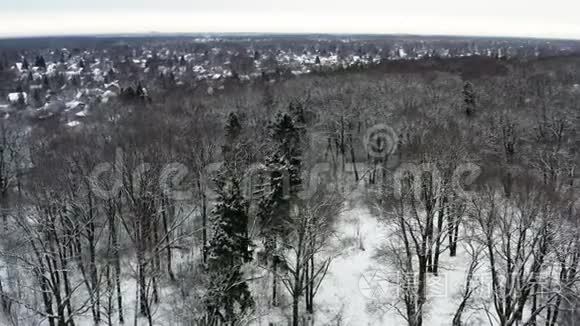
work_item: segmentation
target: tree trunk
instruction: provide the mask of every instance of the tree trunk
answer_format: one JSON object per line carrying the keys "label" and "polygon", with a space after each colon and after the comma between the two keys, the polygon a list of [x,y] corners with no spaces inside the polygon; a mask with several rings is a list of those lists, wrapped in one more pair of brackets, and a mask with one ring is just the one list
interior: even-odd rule
{"label": "tree trunk", "polygon": [[307,276],[306,279],[308,283],[308,287],[306,289],[306,309],[307,313],[312,314],[314,313],[314,298],[315,292],[314,285],[315,279],[314,281],[315,274],[314,255],[312,255],[307,264],[307,268],[305,272]]}
{"label": "tree trunk", "polygon": [[117,231],[115,218],[117,209],[114,202],[110,201],[109,204],[109,226],[111,243],[113,254],[114,275],[117,297],[117,303],[118,319],[120,324],[124,324],[123,306],[122,302],[121,281],[120,275],[121,273],[120,261],[119,252],[119,247],[117,235]]}
{"label": "tree trunk", "polygon": [[276,250],[277,252],[277,236],[273,236],[272,251],[273,251],[272,262],[272,274],[273,278],[272,285],[272,306],[276,307],[278,304],[277,282],[278,278],[278,260],[279,260]]}
{"label": "tree trunk", "polygon": [[272,291],[272,306],[276,307],[278,305],[277,294],[277,272],[278,262],[278,258],[275,256],[273,259],[273,264],[272,268],[273,272]]}
{"label": "tree trunk", "polygon": [[354,146],[352,138],[352,135],[349,136],[350,142],[350,148],[351,160],[353,168],[353,171],[355,175],[355,182],[357,182],[358,184],[359,178],[359,177],[356,165],[356,159],[355,155]]}
{"label": "tree trunk", "polygon": [[433,264],[433,271],[434,275],[438,275],[438,266],[440,251],[441,239],[443,228],[443,224],[445,213],[447,200],[445,195],[442,200],[441,206],[439,212],[438,211],[437,232],[435,241],[435,246]]}
{"label": "tree trunk", "polygon": [[165,244],[167,247],[166,252],[167,250],[167,272],[171,281],[175,282],[175,277],[172,268],[172,253],[170,245],[171,244],[170,235],[168,231],[168,216],[173,216],[173,211],[172,207],[167,198],[166,199],[166,203],[165,208],[163,211],[162,221],[163,225],[163,231],[165,235]]}
{"label": "tree trunk", "polygon": [[95,241],[94,237],[95,231],[94,223],[91,221],[88,225],[88,230],[87,235],[89,247],[90,271],[91,291],[91,295],[93,299],[94,320],[95,324],[99,324],[100,320],[100,286],[98,283],[98,274],[96,262],[96,258]]}
{"label": "tree trunk", "polygon": [[423,311],[423,307],[426,302],[426,281],[427,267],[426,269],[427,259],[424,257],[419,257],[419,270],[417,292],[417,307],[416,312],[414,318],[415,322],[415,326],[422,326],[423,317],[422,313]]}
{"label": "tree trunk", "polygon": [[2,189],[0,195],[0,213],[2,216],[3,225],[5,230],[9,229],[8,228],[8,226],[7,219],[8,215],[6,210],[8,209],[8,193],[7,189]]}
{"label": "tree trunk", "polygon": [[310,313],[310,289],[311,285],[310,284],[310,260],[307,260],[304,269],[305,293],[305,310]]}
{"label": "tree trunk", "polygon": [[465,301],[462,301],[457,311],[456,312],[452,321],[452,326],[462,326],[462,315],[465,309],[466,303]]}
{"label": "tree trunk", "polygon": [[55,322],[55,318],[53,312],[53,304],[48,283],[44,276],[44,272],[42,269],[36,268],[39,281],[46,313],[49,317],[48,318],[49,326],[56,326]]}
{"label": "tree trunk", "polygon": [[145,273],[146,265],[143,261],[143,258],[139,257],[138,260],[138,277],[139,299],[138,297],[139,305],[139,313],[143,316],[149,317],[149,307],[148,302],[147,287]]}
{"label": "tree trunk", "polygon": [[344,116],[341,116],[340,128],[340,150],[342,165],[342,170],[344,173],[345,169],[345,162],[346,164],[345,155],[345,131],[344,120]]}
{"label": "tree trunk", "polygon": [[113,284],[114,284],[113,280],[111,276],[111,267],[109,262],[105,268],[105,274],[107,281],[107,309],[106,307],[107,324],[108,326],[112,326],[113,304],[113,298],[114,288]]}
{"label": "tree trunk", "polygon": [[207,214],[206,195],[204,190],[201,185],[201,181],[198,180],[198,186],[201,193],[201,200],[202,230],[202,237],[203,263],[206,264],[207,262],[207,247],[206,249],[207,243]]}
{"label": "tree trunk", "polygon": [[[153,271],[152,276],[152,284],[153,290],[152,288],[153,301],[155,304],[159,304],[158,285],[157,280],[160,270],[160,256],[158,251],[154,249],[152,253],[153,257],[152,266]],[[153,244],[152,248],[156,248],[159,244],[159,236],[157,224],[158,224],[156,220],[152,225],[153,231]]]}
{"label": "tree trunk", "polygon": [[293,326],[299,326],[299,297],[294,296],[293,298],[292,307],[292,314],[293,316],[292,321]]}

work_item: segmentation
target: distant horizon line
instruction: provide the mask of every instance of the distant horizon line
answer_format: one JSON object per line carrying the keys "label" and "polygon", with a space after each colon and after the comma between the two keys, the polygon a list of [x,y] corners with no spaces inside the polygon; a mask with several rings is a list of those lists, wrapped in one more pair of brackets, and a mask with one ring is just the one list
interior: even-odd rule
{"label": "distant horizon line", "polygon": [[580,42],[580,38],[549,36],[528,36],[506,35],[449,34],[409,33],[393,33],[361,32],[268,32],[253,32],[249,31],[239,32],[163,32],[152,31],[148,32],[109,32],[101,33],[95,32],[63,34],[40,34],[18,35],[0,35],[0,41],[5,40],[30,39],[41,38],[62,38],[79,37],[94,38],[117,37],[121,38],[126,37],[176,37],[199,36],[203,37],[214,36],[351,36],[394,37],[434,38],[438,37],[451,38],[463,38],[472,39],[476,38],[483,39],[509,39],[569,41],[574,42]]}

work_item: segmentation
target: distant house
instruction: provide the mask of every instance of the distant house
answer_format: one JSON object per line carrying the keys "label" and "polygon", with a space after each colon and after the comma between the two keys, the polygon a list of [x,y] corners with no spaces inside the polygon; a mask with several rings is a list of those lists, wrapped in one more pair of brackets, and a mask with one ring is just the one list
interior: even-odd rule
{"label": "distant house", "polygon": [[106,103],[108,102],[110,98],[118,96],[116,95],[118,94],[110,90],[106,90],[101,96],[101,102]]}
{"label": "distant house", "polygon": [[65,111],[66,109],[66,104],[61,101],[56,100],[56,101],[49,102],[44,105],[41,109],[50,114],[51,115],[60,113]]}
{"label": "distant house", "polygon": [[30,116],[34,118],[42,120],[42,119],[46,119],[54,116],[64,111],[66,107],[62,101],[55,100],[55,101],[45,103],[45,105],[37,109],[30,112]]}
{"label": "distant house", "polygon": [[104,85],[104,90],[106,91],[110,91],[115,93],[118,94],[120,93],[120,89],[121,89],[118,83],[118,81],[115,81],[107,84],[106,82]]}
{"label": "distant house", "polygon": [[85,103],[75,100],[73,100],[71,101],[65,103],[66,109],[66,111],[80,111],[84,109],[85,107]]}
{"label": "distant house", "polygon": [[72,127],[70,128],[78,126],[81,124],[79,121],[73,120],[74,121],[70,121],[66,123],[67,127]]}
{"label": "distant house", "polygon": [[14,105],[19,103],[26,104],[28,103],[28,97],[26,92],[15,92],[13,93],[9,93],[7,98],[8,98],[9,103]]}

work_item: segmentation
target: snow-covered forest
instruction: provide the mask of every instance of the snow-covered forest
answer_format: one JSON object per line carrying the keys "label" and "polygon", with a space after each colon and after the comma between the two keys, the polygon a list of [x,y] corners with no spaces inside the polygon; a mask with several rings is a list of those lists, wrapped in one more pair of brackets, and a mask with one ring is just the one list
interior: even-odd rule
{"label": "snow-covered forest", "polygon": [[[0,123],[0,325],[78,326],[83,325],[306,326],[450,325],[535,326],[575,325],[579,316],[580,211],[578,170],[580,137],[580,57],[575,55],[534,57],[469,56],[415,58],[316,71],[321,59],[313,53],[310,74],[264,75],[253,79],[224,79],[220,89],[211,78],[178,84],[160,86],[167,76],[128,61],[108,61],[117,83],[115,96],[84,103],[70,124],[71,104],[42,117],[28,115],[30,105],[20,89]],[[34,85],[34,74],[48,71],[45,65],[23,73],[0,69],[0,85]],[[58,89],[81,88],[95,82],[90,71],[77,74]],[[176,71],[195,74],[186,56],[175,56]],[[88,52],[77,51],[79,57],[66,57],[75,67]],[[258,51],[247,51],[250,60],[260,61]],[[46,76],[48,96],[55,81]]]}

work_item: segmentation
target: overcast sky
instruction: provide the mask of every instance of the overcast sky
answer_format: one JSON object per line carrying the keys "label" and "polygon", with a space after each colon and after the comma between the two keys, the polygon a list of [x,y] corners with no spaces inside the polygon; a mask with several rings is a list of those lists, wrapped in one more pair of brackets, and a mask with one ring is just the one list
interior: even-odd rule
{"label": "overcast sky", "polygon": [[246,0],[71,0],[0,0],[0,36],[69,35],[84,34],[162,32],[220,32],[373,33],[441,34],[458,35],[517,36],[571,38],[580,39],[580,2],[576,0],[478,0],[433,0],[429,1],[407,0]]}

